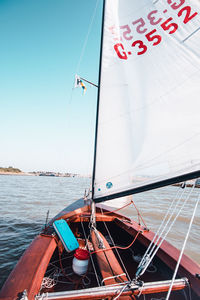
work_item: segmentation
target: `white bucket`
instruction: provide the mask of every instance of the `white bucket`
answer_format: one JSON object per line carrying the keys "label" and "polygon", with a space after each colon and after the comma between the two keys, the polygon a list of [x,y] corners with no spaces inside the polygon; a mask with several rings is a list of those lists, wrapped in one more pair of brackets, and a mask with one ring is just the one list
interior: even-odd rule
{"label": "white bucket", "polygon": [[75,252],[72,264],[72,268],[75,274],[82,275],[86,273],[88,268],[89,260],[89,252],[86,250],[78,248]]}

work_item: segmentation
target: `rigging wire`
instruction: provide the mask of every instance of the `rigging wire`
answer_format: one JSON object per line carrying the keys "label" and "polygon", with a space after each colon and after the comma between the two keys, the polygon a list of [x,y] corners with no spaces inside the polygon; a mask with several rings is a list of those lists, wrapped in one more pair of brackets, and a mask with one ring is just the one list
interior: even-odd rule
{"label": "rigging wire", "polygon": [[[95,17],[98,5],[100,0],[97,0],[96,3],[90,23],[88,29],[84,42],[82,48],[78,63],[77,62],[76,71],[75,75],[76,74],[79,72],[80,65],[82,61],[82,59],[84,55],[88,40],[92,27]],[[72,100],[72,98],[74,87],[74,83],[73,81],[72,87],[69,103],[70,104]]]}
{"label": "rigging wire", "polygon": [[85,51],[88,40],[92,27],[96,13],[98,5],[100,0],[98,0],[96,1],[96,5],[94,9],[94,10],[90,23],[86,37],[83,45],[81,53],[78,64],[77,65],[76,69],[76,73],[79,71],[80,65]]}
{"label": "rigging wire", "polygon": [[[164,223],[168,216],[170,212],[170,211],[174,204],[177,199],[178,199],[181,189],[179,188],[176,194],[176,195],[173,200],[164,217],[159,227],[146,251],[138,267],[140,267],[145,261],[147,256],[150,256],[152,252],[151,253],[151,248],[153,245],[152,251],[153,251],[156,246],[156,244],[160,238],[163,232],[168,224],[168,223],[164,226],[164,224]],[[184,192],[184,190],[183,189],[180,198],[178,202],[174,208],[171,214],[171,216],[172,216],[176,208],[179,203],[182,196]],[[169,223],[170,218],[169,217],[168,221]],[[162,228],[163,226],[165,227],[163,229]],[[162,230],[161,232],[161,228]]]}
{"label": "rigging wire", "polygon": [[179,258],[177,262],[177,263],[173,276],[171,284],[169,289],[168,292],[166,299],[167,300],[168,300],[171,293],[173,284],[179,267],[181,259],[182,259],[183,253],[189,236],[194,219],[197,209],[200,199],[200,193],[196,201],[196,202],[190,222],[186,236],[180,253]]}
{"label": "rigging wire", "polygon": [[[163,231],[162,231],[159,239],[154,245],[153,250],[151,250],[149,254],[147,254],[143,261],[143,264],[139,264],[138,269],[136,273],[136,278],[138,278],[145,272],[148,267],[150,263],[153,259],[160,247],[170,231],[180,214],[182,210],[186,204],[190,197],[190,196],[194,189],[195,185],[195,183],[186,197],[178,212],[172,221],[170,225],[162,238],[161,237]],[[173,211],[170,217],[165,225],[164,229],[165,229],[171,219],[172,219],[174,210]],[[178,202],[179,203],[181,199],[181,197]],[[176,204],[175,208],[176,208],[178,204]],[[156,246],[156,248],[154,252],[153,251]],[[160,243],[157,244],[157,242],[158,242]]]}

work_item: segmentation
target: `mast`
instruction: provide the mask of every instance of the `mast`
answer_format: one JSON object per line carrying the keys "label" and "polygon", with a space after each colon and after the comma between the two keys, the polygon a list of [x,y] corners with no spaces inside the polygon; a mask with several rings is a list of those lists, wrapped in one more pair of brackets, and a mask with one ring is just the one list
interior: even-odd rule
{"label": "mast", "polygon": [[92,181],[92,200],[94,197],[94,183],[95,179],[96,161],[97,143],[98,125],[99,106],[100,94],[101,75],[102,58],[103,42],[104,28],[105,10],[105,4],[106,0],[103,0],[102,20],[101,35],[100,50],[99,67],[98,87],[97,103],[96,116],[96,120],[95,135],[94,152],[93,168]]}

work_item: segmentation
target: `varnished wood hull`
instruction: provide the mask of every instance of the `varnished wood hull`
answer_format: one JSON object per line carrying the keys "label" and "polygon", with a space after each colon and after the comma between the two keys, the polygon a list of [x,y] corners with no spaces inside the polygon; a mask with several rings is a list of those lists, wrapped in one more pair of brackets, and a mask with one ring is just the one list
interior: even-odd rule
{"label": "varnished wood hull", "polygon": [[[35,299],[35,297],[40,291],[42,281],[51,259],[58,249],[58,240],[53,233],[51,225],[55,219],[63,218],[67,220],[75,234],[78,232],[78,227],[80,223],[87,224],[90,218],[90,210],[88,206],[84,206],[71,211],[65,209],[49,223],[49,227],[46,232],[37,236],[23,255],[5,283],[0,293],[0,299],[20,299],[25,289],[29,300]],[[145,229],[134,221],[124,216],[114,212],[108,213],[111,209],[109,207],[97,204],[96,219],[98,227],[104,231],[103,226],[106,223],[117,242],[123,242],[126,246],[138,233],[136,244],[137,251],[144,251],[154,237],[154,233]],[[156,262],[157,268],[160,269],[158,274],[148,274],[144,276],[144,282],[154,281],[162,279],[170,279],[169,273],[175,268],[179,255],[179,251],[165,240],[157,253]],[[183,256],[179,269],[178,277],[186,277],[189,281],[193,299],[200,299],[200,280],[197,278],[200,273],[200,266],[186,256]],[[132,280],[136,270],[137,264],[131,260],[131,255],[127,256],[127,251],[122,251],[121,254]],[[96,256],[102,278],[109,277],[110,270],[106,267],[104,267],[105,261],[102,253]],[[106,260],[110,260],[111,268],[114,263],[116,270],[116,274],[123,273],[120,263],[118,266],[115,256],[115,249],[112,255],[111,250]],[[103,284],[111,284],[119,282],[112,279]],[[119,299],[130,299],[130,292]],[[126,276],[122,274],[121,279],[124,281],[128,280]],[[169,299],[184,299],[178,296]],[[99,299],[94,294],[92,299]],[[92,240],[96,239],[93,235]],[[103,215],[102,211],[107,213]],[[121,233],[119,238],[119,231]],[[159,296],[161,298],[162,292]],[[162,274],[163,270],[165,274]]]}

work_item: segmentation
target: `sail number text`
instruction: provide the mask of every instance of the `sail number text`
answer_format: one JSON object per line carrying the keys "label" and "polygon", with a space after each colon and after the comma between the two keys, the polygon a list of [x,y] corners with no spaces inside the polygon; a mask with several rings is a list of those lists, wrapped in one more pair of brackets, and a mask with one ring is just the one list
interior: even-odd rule
{"label": "sail number text", "polygon": [[[144,19],[140,18],[133,21],[131,27],[127,24],[119,27],[122,33],[122,37],[117,34],[117,30],[115,26],[108,27],[110,31],[113,36],[113,40],[118,43],[114,44],[114,49],[117,55],[120,59],[127,60],[129,55],[133,53],[130,51],[125,51],[125,48],[123,44],[123,40],[130,41],[133,39],[133,34],[131,29],[133,26],[138,34],[144,34],[147,41],[151,43],[154,46],[158,45],[162,40],[162,35],[158,34],[156,29],[154,29],[149,32]],[[178,24],[174,22],[172,17],[170,17],[163,22],[163,18],[157,16],[158,10],[152,10],[147,16],[149,23],[154,26],[160,24],[161,28],[169,34],[172,34],[176,32],[178,28]],[[194,18],[198,13],[196,12],[192,13],[191,7],[187,5],[182,7],[186,0],[178,0],[174,2],[173,0],[165,0],[170,5],[173,10],[181,9],[177,12],[177,16],[182,18],[183,23],[186,24]],[[139,39],[133,41],[131,45],[134,49],[137,49],[136,52],[137,55],[141,55],[145,53],[148,49],[146,43]],[[167,8],[163,11],[164,15],[167,11]]]}

